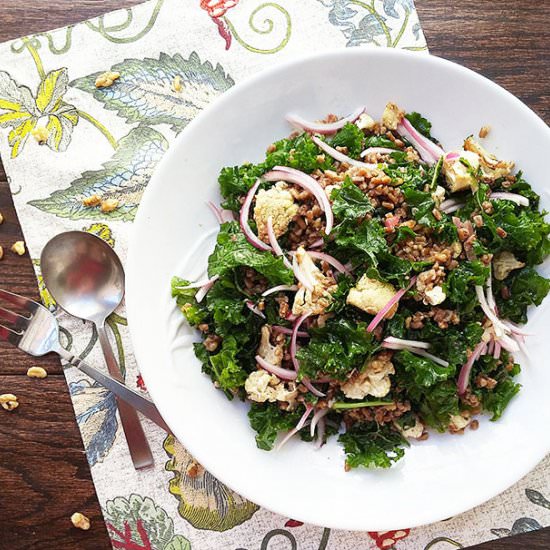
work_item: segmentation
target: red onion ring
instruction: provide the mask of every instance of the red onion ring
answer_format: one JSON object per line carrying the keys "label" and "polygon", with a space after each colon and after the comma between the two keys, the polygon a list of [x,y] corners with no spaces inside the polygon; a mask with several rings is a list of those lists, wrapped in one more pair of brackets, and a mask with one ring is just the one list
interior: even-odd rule
{"label": "red onion ring", "polygon": [[[293,330],[279,325],[273,325],[272,328],[273,331],[281,333],[290,336],[293,334]],[[309,333],[302,331],[297,331],[297,337],[309,337]]]}
{"label": "red onion ring", "polygon": [[267,361],[259,355],[255,355],[255,359],[259,366],[270,373],[275,375],[282,380],[295,380],[297,376],[296,372],[272,364]]}
{"label": "red onion ring", "polygon": [[250,209],[254,196],[262,180],[260,177],[248,192],[241,208],[239,218],[240,226],[248,242],[258,249],[265,251],[271,250],[271,247],[262,241],[252,230],[249,225],[249,221],[248,221]]}
{"label": "red onion ring", "polygon": [[525,197],[519,194],[506,192],[492,192],[489,197],[490,200],[507,200],[513,202],[518,205],[523,206],[529,206],[529,200]]}
{"label": "red onion ring", "polygon": [[350,166],[354,166],[371,170],[378,169],[378,164],[367,163],[353,159],[337,150],[326,143],[316,136],[312,136],[312,141],[322,150],[336,160],[340,162],[349,164]]}
{"label": "red onion ring", "polygon": [[217,280],[219,277],[219,275],[215,275],[210,279],[199,289],[195,295],[195,299],[199,304]]}
{"label": "red onion ring", "polygon": [[314,285],[310,279],[301,269],[298,263],[295,255],[293,255],[292,263],[292,267],[294,274],[299,282],[308,290],[311,292],[313,291]]}
{"label": "red onion ring", "polygon": [[296,184],[308,191],[313,195],[319,204],[320,208],[325,212],[326,221],[325,234],[329,235],[334,224],[334,218],[330,202],[324,190],[317,180],[301,171],[288,167],[280,166],[276,166],[273,170],[264,174],[263,178],[267,181],[285,181]]}
{"label": "red onion ring", "polygon": [[501,350],[501,346],[498,340],[496,340],[495,343],[493,355],[494,358],[498,360],[500,357]]}
{"label": "red onion ring", "polygon": [[318,449],[322,447],[325,433],[326,429],[326,420],[323,416],[319,421],[318,423],[317,438],[315,444],[315,449]]}
{"label": "red onion ring", "polygon": [[283,251],[278,242],[276,236],[274,232],[272,220],[272,216],[269,216],[267,220],[267,232],[269,241],[272,248],[276,256],[282,257],[283,261],[285,265],[288,269],[292,269],[292,265],[288,259],[284,254]]}
{"label": "red onion ring", "polygon": [[296,291],[298,290],[298,286],[294,285],[278,285],[269,289],[268,289],[261,294],[262,297],[265,297],[276,292],[283,291]]}
{"label": "red onion ring", "polygon": [[483,289],[480,285],[476,285],[475,289],[478,300],[483,311],[487,317],[492,323],[498,338],[499,338],[504,334],[511,332],[511,329],[506,326],[497,316],[493,309],[489,305],[485,296]]}
{"label": "red onion ring", "polygon": [[214,204],[213,202],[209,201],[207,203],[208,206],[211,210],[219,223],[219,224],[223,224],[223,219],[221,213],[221,209]]}
{"label": "red onion ring", "polygon": [[363,157],[367,156],[369,154],[391,154],[400,151],[397,149],[393,149],[385,147],[369,147],[361,152],[360,156]]}
{"label": "red onion ring", "polygon": [[418,132],[406,117],[403,117],[400,122],[397,128],[398,133],[399,133],[408,139],[418,151],[423,159],[429,164],[433,164],[438,161],[441,156],[446,153],[441,148]]}
{"label": "red onion ring", "polygon": [[248,309],[255,314],[260,317],[264,319],[266,319],[266,317],[264,313],[259,309],[257,305],[256,305],[250,300],[246,300],[245,303]]}
{"label": "red onion ring", "polygon": [[411,340],[402,339],[389,336],[384,339],[384,343],[393,344],[406,345],[406,346],[419,348],[428,349],[430,348],[431,344],[426,342]]}
{"label": "red onion ring", "polygon": [[333,123],[325,123],[308,121],[298,115],[290,114],[286,116],[286,120],[292,125],[311,133],[316,133],[324,135],[332,134],[338,131],[348,122],[353,122],[358,119],[360,115],[366,111],[366,106],[357,108],[353,113]]}
{"label": "red onion ring", "polygon": [[323,409],[317,409],[314,414],[311,421],[310,428],[310,434],[313,438],[315,431],[315,429],[319,420],[325,416],[330,412],[330,408],[327,407]]}
{"label": "red onion ring", "polygon": [[307,252],[312,258],[327,262],[328,264],[332,266],[340,272],[348,275],[352,275],[349,269],[334,257],[325,253],[314,251],[309,250],[305,252]]}
{"label": "red onion ring", "polygon": [[468,358],[467,362],[462,367],[458,378],[457,387],[459,395],[463,395],[465,393],[468,386],[470,374],[474,363],[479,357],[483,353],[483,349],[487,346],[485,342],[481,341],[474,349]]}
{"label": "red onion ring", "polygon": [[376,315],[369,324],[367,328],[367,332],[372,332],[378,325],[383,319],[387,312],[392,308],[394,304],[398,302],[405,293],[415,284],[416,280],[416,275],[411,278],[409,283],[406,288],[400,289]]}
{"label": "red onion ring", "polygon": [[279,443],[275,449],[277,451],[281,449],[287,442],[289,440],[298,432],[304,427],[306,421],[313,409],[312,405],[308,404],[305,411],[303,415],[294,429],[290,430],[283,440]]}

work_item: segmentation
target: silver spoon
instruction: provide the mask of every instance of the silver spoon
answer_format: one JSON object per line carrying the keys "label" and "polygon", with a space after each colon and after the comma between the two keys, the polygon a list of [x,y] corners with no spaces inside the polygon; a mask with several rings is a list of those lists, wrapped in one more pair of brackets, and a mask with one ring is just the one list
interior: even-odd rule
{"label": "silver spoon", "polygon": [[[105,321],[121,302],[124,295],[124,271],[120,260],[112,248],[101,239],[89,233],[80,231],[69,231],[56,236],[47,243],[41,254],[40,267],[45,284],[54,299],[70,315],[93,322],[97,328],[100,343],[110,375],[121,382],[124,380],[112,350],[105,328]],[[117,405],[122,425],[135,468],[139,469],[152,465],[154,460],[136,410],[125,402],[117,398]]]}

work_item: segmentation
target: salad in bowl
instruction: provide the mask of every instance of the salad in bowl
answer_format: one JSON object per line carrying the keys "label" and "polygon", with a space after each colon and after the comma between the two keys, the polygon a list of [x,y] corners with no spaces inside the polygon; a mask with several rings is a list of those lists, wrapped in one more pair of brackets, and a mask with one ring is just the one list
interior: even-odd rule
{"label": "salad in bowl", "polygon": [[540,305],[550,288],[550,282],[535,270],[548,254],[550,226],[539,208],[539,198],[511,160],[500,160],[481,145],[489,129],[484,126],[477,137],[467,136],[461,149],[445,151],[428,119],[415,112],[406,113],[390,101],[378,122],[362,107],[346,117],[330,115],[319,121],[308,121],[295,114],[286,118],[294,130],[289,137],[268,145],[263,162],[223,168],[219,176],[222,205],[209,204],[220,225],[216,246],[208,261],[208,277],[194,282],[174,276],[171,292],[188,323],[203,335],[194,348],[203,370],[228,398],[250,401],[249,418],[259,449],[279,449],[294,436],[320,447],[331,437],[337,438],[346,453],[345,467],[387,468],[403,457],[410,440],[426,440],[431,430],[459,434],[478,427],[477,415],[485,413],[497,421],[521,387],[514,379],[521,369],[513,354],[525,350],[528,334],[523,328],[528,307]]}

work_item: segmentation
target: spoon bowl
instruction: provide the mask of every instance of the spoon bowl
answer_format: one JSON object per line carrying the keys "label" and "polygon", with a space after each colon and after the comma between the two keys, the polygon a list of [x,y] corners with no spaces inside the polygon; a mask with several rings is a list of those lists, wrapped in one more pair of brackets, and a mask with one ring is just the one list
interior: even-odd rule
{"label": "spoon bowl", "polygon": [[59,306],[72,315],[100,324],[112,313],[122,300],[124,295],[124,271],[120,260],[115,252],[105,241],[90,233],[79,231],[69,231],[56,236],[47,243],[42,252],[40,265],[45,284]]}

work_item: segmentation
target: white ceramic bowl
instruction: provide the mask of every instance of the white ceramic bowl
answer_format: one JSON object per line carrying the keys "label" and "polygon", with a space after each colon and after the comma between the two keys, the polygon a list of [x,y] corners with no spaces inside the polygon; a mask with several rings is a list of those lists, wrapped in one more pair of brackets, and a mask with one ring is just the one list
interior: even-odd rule
{"label": "white ceramic bowl", "polygon": [[216,223],[205,204],[207,200],[219,201],[217,177],[221,167],[262,159],[267,144],[290,133],[284,117],[290,110],[313,120],[330,112],[344,115],[363,103],[375,117],[379,117],[388,99],[406,109],[420,111],[433,122],[433,132],[447,148],[459,146],[464,138],[485,125],[492,127],[486,146],[502,158],[514,160],[542,197],[542,206],[550,207],[547,183],[550,130],[532,111],[499,86],[467,69],[436,57],[383,49],[348,49],[287,63],[264,72],[230,90],[189,125],[163,159],[145,193],[135,223],[127,267],[127,307],[133,342],[139,365],[149,392],[176,436],[211,473],[243,496],[273,511],[302,521],[334,528],[357,530],[385,530],[415,526],[450,517],[492,498],[528,473],[550,449],[550,372],[544,359],[550,355],[548,329],[550,301],[530,313],[530,363],[520,357],[524,369],[519,379],[524,387],[499,422],[482,421],[478,430],[461,436],[433,435],[425,442],[412,444],[402,461],[388,471],[344,471],[344,453],[334,439],[317,452],[312,445],[296,440],[277,453],[258,450],[246,416],[247,406],[237,401],[229,402],[201,371],[190,344],[197,337],[182,324],[169,296],[170,277],[177,274],[192,279],[203,273],[216,231]]}

